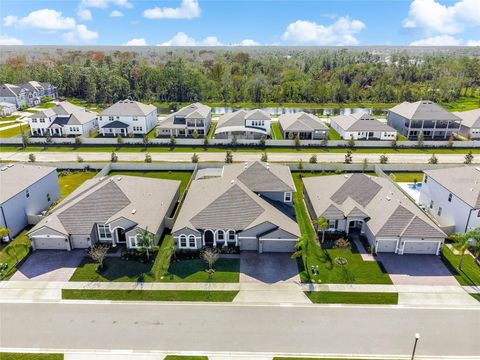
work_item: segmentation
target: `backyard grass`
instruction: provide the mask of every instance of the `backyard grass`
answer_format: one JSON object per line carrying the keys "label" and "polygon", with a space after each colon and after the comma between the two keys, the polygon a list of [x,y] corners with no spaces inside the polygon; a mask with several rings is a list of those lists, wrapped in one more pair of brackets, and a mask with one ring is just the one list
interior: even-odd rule
{"label": "backyard grass", "polygon": [[476,286],[480,285],[480,267],[475,261],[473,257],[467,254],[464,257],[462,265],[462,271],[457,268],[461,256],[456,255],[445,245],[442,252],[442,260],[452,273],[460,284],[465,286],[467,285],[472,286]]}
{"label": "backyard grass", "polygon": [[397,182],[407,182],[412,183],[416,180],[418,182],[422,182],[423,178],[423,172],[393,172],[387,174],[389,175],[393,174],[394,176],[394,181]]}
{"label": "backyard grass", "polygon": [[157,128],[155,126],[153,129],[148,132],[146,136],[148,139],[155,138],[156,138],[156,132]]}
{"label": "backyard grass", "polygon": [[72,171],[64,172],[60,171],[58,179],[59,179],[60,193],[60,200],[64,199],[67,196],[76,189],[87,180],[93,178],[97,173],[90,171]]}
{"label": "backyard grass", "polygon": [[281,140],[283,139],[283,135],[280,129],[279,124],[278,122],[272,122],[271,125],[271,137],[276,140]]}
{"label": "backyard grass", "polygon": [[37,108],[41,109],[45,109],[52,108],[56,106],[56,104],[51,102],[46,102],[48,103],[44,103],[34,106]]}
{"label": "backyard grass", "polygon": [[0,352],[0,360],[63,360],[65,355],[61,354],[51,354],[29,353],[12,353]]}
{"label": "backyard grass", "polygon": [[207,135],[207,139],[212,139],[214,135],[215,130],[217,123],[217,121],[213,121],[212,119],[211,123],[210,128]]}
{"label": "backyard grass", "polygon": [[313,303],[332,304],[398,304],[398,293],[367,292],[348,292],[326,291],[317,291],[313,292],[305,292],[305,293]]}
{"label": "backyard grass", "polygon": [[[309,242],[309,253],[303,257],[303,263],[299,267],[301,282],[330,283],[378,284],[393,284],[389,276],[376,261],[364,261],[354,246],[350,249],[340,249],[326,248],[322,249],[315,240],[315,232],[304,202],[303,191],[303,183],[299,173],[292,173],[297,190],[294,196],[294,206],[298,223],[302,236],[306,238]],[[344,257],[347,261],[347,265],[343,266],[337,265],[334,260],[338,257]],[[311,266],[318,266],[318,274],[313,274],[311,270]]]}
{"label": "backyard grass", "polygon": [[329,140],[342,140],[342,139],[339,133],[331,127],[329,125]]}
{"label": "backyard grass", "polygon": [[189,171],[144,171],[146,172],[138,171],[113,171],[108,174],[110,176],[126,175],[127,176],[137,176],[153,178],[161,179],[174,180],[181,180],[180,188],[180,192],[179,196],[181,197],[193,173]]}
{"label": "backyard grass", "polygon": [[232,302],[239,291],[198,291],[176,290],[83,290],[62,289],[62,299],[98,300],[129,301],[176,301],[209,302]]}
{"label": "backyard grass", "polygon": [[208,360],[208,357],[206,356],[190,356],[172,355],[168,355],[163,359],[166,360]]}
{"label": "backyard grass", "polygon": [[30,241],[26,234],[31,228],[27,228],[13,239],[13,240],[0,251],[0,263],[6,263],[8,266],[5,272],[0,277],[3,280],[7,280],[15,273],[17,269],[16,264],[21,264],[23,259],[27,257],[30,252]]}
{"label": "backyard grass", "polygon": [[30,129],[28,125],[24,124],[8,129],[0,131],[0,138],[10,138],[14,137],[19,136],[22,134],[22,129],[23,131],[23,132],[28,134]]}
{"label": "backyard grass", "polygon": [[12,121],[16,120],[21,117],[18,115],[9,115],[11,116],[1,117],[0,118],[0,122],[5,121]]}
{"label": "backyard grass", "polygon": [[469,110],[476,109],[480,107],[480,95],[477,94],[476,96],[467,96],[461,97],[457,100],[449,103],[442,103],[441,106],[445,107],[447,110],[452,111],[464,111]]}

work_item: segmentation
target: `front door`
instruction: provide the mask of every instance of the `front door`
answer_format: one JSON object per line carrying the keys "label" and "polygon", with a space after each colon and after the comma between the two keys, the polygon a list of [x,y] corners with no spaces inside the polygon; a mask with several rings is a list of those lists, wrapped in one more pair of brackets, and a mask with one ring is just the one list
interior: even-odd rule
{"label": "front door", "polygon": [[117,233],[117,242],[120,243],[126,243],[126,239],[125,232],[123,229],[118,228],[116,229]]}
{"label": "front door", "polygon": [[204,234],[204,245],[207,247],[213,247],[214,245],[214,236],[213,232],[208,230]]}

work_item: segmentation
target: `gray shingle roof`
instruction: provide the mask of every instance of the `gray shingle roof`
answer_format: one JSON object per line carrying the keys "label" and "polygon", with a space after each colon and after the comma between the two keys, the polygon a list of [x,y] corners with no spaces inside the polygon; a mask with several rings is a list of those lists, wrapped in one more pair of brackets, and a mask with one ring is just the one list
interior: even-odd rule
{"label": "gray shingle roof", "polygon": [[145,116],[151,113],[156,110],[156,106],[144,104],[136,101],[130,100],[121,100],[106,109],[99,114],[101,116]]}
{"label": "gray shingle roof", "polygon": [[388,110],[397,114],[407,119],[414,120],[460,120],[459,117],[453,114],[442,108],[433,102],[427,100],[423,100],[412,103],[408,102],[404,102]]}
{"label": "gray shingle roof", "polygon": [[68,119],[68,125],[82,125],[87,123],[96,119],[97,115],[97,113],[92,112],[85,110],[81,111],[78,111],[74,113],[72,113]]}
{"label": "gray shingle roof", "polygon": [[225,114],[219,118],[216,127],[219,129],[224,127],[239,126],[245,126],[245,121],[250,119],[255,120],[270,120],[270,116],[264,111],[259,109],[258,109],[248,111],[244,110],[240,110],[230,113]]}
{"label": "gray shingle roof", "polygon": [[[186,123],[185,119],[203,119],[207,118],[211,111],[211,107],[199,103],[195,103],[187,106],[174,113],[171,114],[166,117],[159,123],[158,127],[170,128],[174,127],[179,128],[186,128]],[[181,117],[182,121],[179,121],[178,117]]]}
{"label": "gray shingle roof", "polygon": [[391,132],[395,132],[396,130],[384,123],[363,112],[359,112],[349,115],[339,115],[331,118],[331,122],[335,122],[345,131],[372,131]]}
{"label": "gray shingle roof", "polygon": [[473,128],[480,128],[480,107],[479,109],[469,110],[470,111],[457,112],[453,112],[453,114],[457,116],[461,119],[462,119],[462,126],[464,126],[472,129]]}
{"label": "gray shingle roof", "polygon": [[289,184],[285,183],[280,177],[272,173],[267,167],[263,165],[259,162],[255,162],[248,167],[237,177],[243,183],[250,189],[255,192],[290,192],[295,191],[295,188]]}
{"label": "gray shingle roof", "polygon": [[381,188],[382,187],[371,179],[360,174],[354,174],[349,176],[346,182],[332,195],[330,199],[337,204],[341,204],[349,197],[364,207],[369,204]]}
{"label": "gray shingle roof", "polygon": [[63,101],[59,103],[55,106],[56,107],[51,108],[57,115],[64,116],[68,116],[73,113],[75,112],[84,111],[85,109],[84,107],[78,106],[71,103],[67,101]]}
{"label": "gray shingle roof", "polygon": [[293,113],[283,114],[279,116],[278,121],[284,131],[309,131],[322,130],[326,131],[328,128],[317,116],[303,112]]}
{"label": "gray shingle roof", "polygon": [[101,127],[104,128],[128,128],[129,125],[121,121],[117,120],[109,122],[103,126]]}

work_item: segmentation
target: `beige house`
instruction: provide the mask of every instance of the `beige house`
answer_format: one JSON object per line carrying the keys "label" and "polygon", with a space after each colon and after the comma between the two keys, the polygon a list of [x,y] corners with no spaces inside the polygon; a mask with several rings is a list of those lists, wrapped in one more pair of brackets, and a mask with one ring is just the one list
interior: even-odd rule
{"label": "beige house", "polygon": [[460,112],[453,112],[453,114],[457,116],[462,120],[460,129],[459,133],[460,135],[472,140],[480,140],[480,108],[472,110]]}

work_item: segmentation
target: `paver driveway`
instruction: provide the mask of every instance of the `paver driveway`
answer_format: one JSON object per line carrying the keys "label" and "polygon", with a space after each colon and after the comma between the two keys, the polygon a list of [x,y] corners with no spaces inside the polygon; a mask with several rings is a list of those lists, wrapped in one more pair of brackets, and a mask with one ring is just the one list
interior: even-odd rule
{"label": "paver driveway", "polygon": [[11,280],[18,281],[26,280],[47,281],[68,281],[86,254],[84,250],[78,250],[67,251],[57,250],[37,250],[33,252],[19,269],[12,277]]}
{"label": "paver driveway", "polygon": [[242,251],[240,258],[240,283],[263,283],[272,284],[282,282],[300,282],[297,265],[296,261],[291,259],[289,253],[264,253],[260,254],[253,251]]}
{"label": "paver driveway", "polygon": [[382,253],[377,256],[377,261],[381,262],[390,276],[394,285],[459,285],[456,280],[441,260],[439,256],[433,255],[401,255],[386,253]]}

